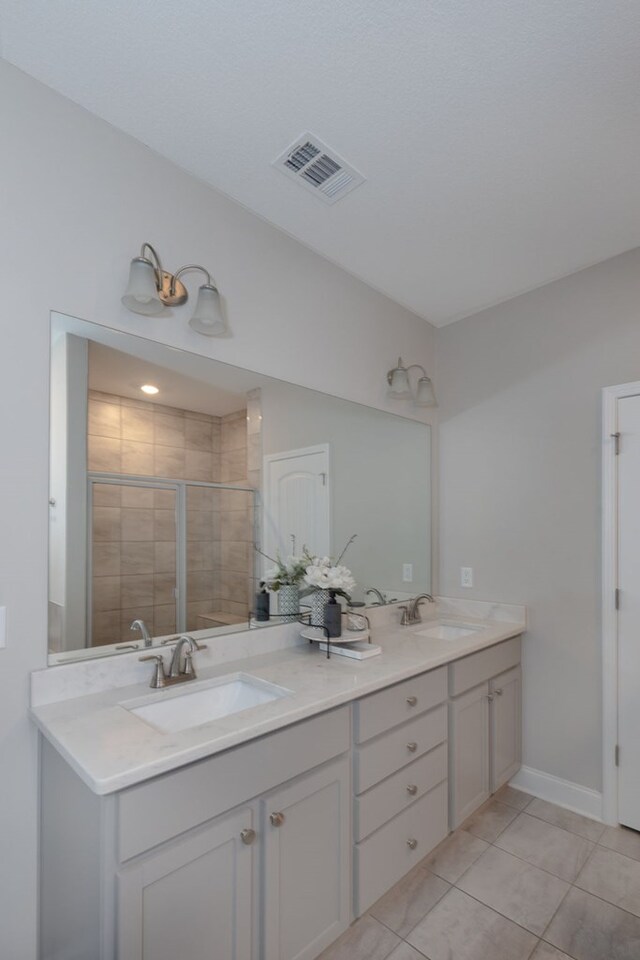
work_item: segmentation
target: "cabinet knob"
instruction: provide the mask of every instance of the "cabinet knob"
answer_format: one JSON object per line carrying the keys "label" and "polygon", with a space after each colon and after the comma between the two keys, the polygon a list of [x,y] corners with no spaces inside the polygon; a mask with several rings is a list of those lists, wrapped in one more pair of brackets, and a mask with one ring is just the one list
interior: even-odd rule
{"label": "cabinet knob", "polygon": [[500,696],[503,694],[503,690],[500,688],[498,688],[494,690],[494,694],[498,696]]}
{"label": "cabinet knob", "polygon": [[253,844],[256,838],[256,833],[254,829],[250,828],[246,828],[241,831],[240,836],[241,839],[244,844],[249,845]]}
{"label": "cabinet knob", "polygon": [[409,784],[406,788],[407,792],[412,796],[417,794],[418,790],[418,786],[414,784]]}
{"label": "cabinet knob", "polygon": [[413,741],[409,741],[406,746],[408,751],[412,753],[416,752],[418,746],[417,742]]}
{"label": "cabinet knob", "polygon": [[415,696],[410,696],[406,698],[406,702],[410,707],[416,706],[417,702],[417,697]]}
{"label": "cabinet knob", "polygon": [[284,823],[285,819],[285,815],[281,812],[275,812],[270,814],[270,820],[271,824],[275,827],[280,827]]}
{"label": "cabinet knob", "polygon": [[492,702],[494,698],[493,695],[489,694],[488,696],[487,694],[487,700],[490,702]]}
{"label": "cabinet knob", "polygon": [[406,842],[408,847],[412,850],[416,849],[418,845],[418,841],[414,838],[409,838]]}

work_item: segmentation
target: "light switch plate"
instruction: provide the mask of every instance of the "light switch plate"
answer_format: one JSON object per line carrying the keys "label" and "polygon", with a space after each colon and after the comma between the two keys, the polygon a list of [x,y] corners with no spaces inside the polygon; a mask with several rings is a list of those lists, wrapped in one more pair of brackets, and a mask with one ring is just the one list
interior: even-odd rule
{"label": "light switch plate", "polygon": [[402,578],[403,582],[409,583],[413,582],[413,563],[403,563],[403,571]]}
{"label": "light switch plate", "polygon": [[0,648],[6,648],[6,607],[2,606],[0,609]]}
{"label": "light switch plate", "polygon": [[473,587],[473,568],[469,567],[460,567],[460,583],[462,587],[471,588]]}

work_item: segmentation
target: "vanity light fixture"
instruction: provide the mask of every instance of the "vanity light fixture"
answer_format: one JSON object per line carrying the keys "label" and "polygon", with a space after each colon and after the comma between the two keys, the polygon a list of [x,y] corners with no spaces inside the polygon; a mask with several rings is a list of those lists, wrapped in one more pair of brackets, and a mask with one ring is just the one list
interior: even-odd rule
{"label": "vanity light fixture", "polygon": [[227,328],[222,309],[219,293],[207,269],[197,264],[188,264],[180,268],[173,274],[163,269],[159,256],[153,246],[145,242],[141,248],[140,255],[131,261],[128,287],[122,299],[123,305],[133,312],[149,316],[161,314],[164,307],[179,306],[188,300],[188,291],[180,280],[180,276],[189,271],[199,271],[205,275],[207,281],[199,287],[195,308],[189,324],[197,332],[206,336],[220,336],[226,334]]}
{"label": "vanity light fixture", "polygon": [[[425,370],[420,364],[413,364],[405,367],[399,356],[397,366],[388,371],[387,380],[389,387],[388,394],[390,398],[412,400],[415,406],[428,407],[436,407],[437,403],[433,386],[431,379],[427,375]],[[409,373],[413,369],[417,369],[422,372],[417,381],[415,392],[412,390]]]}
{"label": "vanity light fixture", "polygon": [[141,391],[148,395],[155,395],[159,393],[159,388],[153,385],[149,384],[145,384],[140,387]]}

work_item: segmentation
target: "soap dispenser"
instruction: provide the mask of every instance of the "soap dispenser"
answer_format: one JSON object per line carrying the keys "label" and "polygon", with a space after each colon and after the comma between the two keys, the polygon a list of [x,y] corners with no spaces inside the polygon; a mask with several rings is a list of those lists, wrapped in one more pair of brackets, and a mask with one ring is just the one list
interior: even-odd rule
{"label": "soap dispenser", "polygon": [[265,582],[261,580],[260,585],[260,589],[256,596],[256,613],[255,617],[256,621],[261,622],[269,621],[270,617],[270,596],[266,589]]}

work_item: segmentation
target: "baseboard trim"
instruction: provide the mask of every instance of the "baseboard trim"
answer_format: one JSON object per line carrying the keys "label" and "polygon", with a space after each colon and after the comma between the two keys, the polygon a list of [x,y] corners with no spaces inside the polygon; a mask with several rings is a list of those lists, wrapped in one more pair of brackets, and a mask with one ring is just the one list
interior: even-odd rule
{"label": "baseboard trim", "polygon": [[595,820],[602,821],[602,793],[535,769],[523,765],[516,775],[510,781],[511,786],[531,794],[536,797],[558,805]]}

